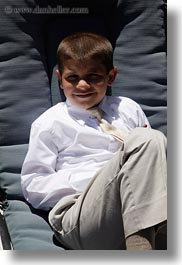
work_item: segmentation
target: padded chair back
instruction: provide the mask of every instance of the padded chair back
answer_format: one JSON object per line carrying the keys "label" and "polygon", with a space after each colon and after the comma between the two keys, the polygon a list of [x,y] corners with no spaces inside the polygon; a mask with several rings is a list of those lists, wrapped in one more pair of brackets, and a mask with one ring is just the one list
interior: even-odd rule
{"label": "padded chair back", "polygon": [[[166,42],[164,22],[164,10],[165,4],[163,0],[99,0],[86,1],[34,0],[16,0],[1,0],[0,5],[0,89],[0,188],[6,195],[7,199],[4,205],[4,214],[14,249],[58,249],[51,230],[47,222],[47,212],[37,211],[25,202],[21,191],[20,176],[21,167],[27,151],[31,123],[42,113],[47,109],[58,102],[64,100],[64,95],[60,93],[55,73],[56,65],[56,50],[59,43],[65,36],[76,31],[93,31],[104,35],[110,39],[114,48],[114,62],[120,71],[112,88],[112,95],[121,95],[130,97],[140,103],[148,117],[153,128],[158,129],[166,133],[166,53],[165,46]],[[60,13],[54,14],[41,12],[41,8],[58,9]],[[83,6],[88,13],[78,14]],[[65,14],[62,8],[66,8],[70,11]]]}

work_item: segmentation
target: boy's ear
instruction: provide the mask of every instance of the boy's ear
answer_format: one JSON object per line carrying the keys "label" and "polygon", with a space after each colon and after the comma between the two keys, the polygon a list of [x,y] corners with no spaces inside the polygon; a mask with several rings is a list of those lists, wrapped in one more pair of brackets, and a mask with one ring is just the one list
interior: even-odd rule
{"label": "boy's ear", "polygon": [[118,71],[116,66],[113,66],[115,67],[111,70],[110,71],[108,75],[109,79],[108,80],[108,86],[111,86],[115,79]]}
{"label": "boy's ear", "polygon": [[60,88],[62,88],[62,77],[60,72],[59,69],[56,69],[56,73],[58,80]]}

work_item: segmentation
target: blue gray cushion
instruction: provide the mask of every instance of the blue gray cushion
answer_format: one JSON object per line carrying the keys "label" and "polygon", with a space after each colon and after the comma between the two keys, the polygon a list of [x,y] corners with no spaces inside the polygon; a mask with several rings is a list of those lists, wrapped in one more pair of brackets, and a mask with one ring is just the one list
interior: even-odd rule
{"label": "blue gray cushion", "polygon": [[[30,126],[33,120],[44,111],[51,106],[51,101],[49,81],[46,69],[46,63],[44,43],[43,28],[39,15],[35,21],[31,20],[22,14],[16,13],[5,13],[5,8],[12,2],[1,1],[0,6],[1,13],[0,20],[0,28],[0,78],[1,82],[0,91],[1,102],[0,113],[1,130],[0,137],[0,145],[24,144],[28,142]],[[13,7],[19,6],[20,7],[27,6],[27,1],[21,0],[18,5],[14,5],[12,0]]]}
{"label": "blue gray cushion", "polygon": [[4,146],[0,146],[0,162],[1,160],[0,167],[0,186],[4,191],[6,194],[8,199],[16,199],[24,200],[24,198],[22,192],[20,181],[20,175],[22,164],[24,160],[28,148],[28,144],[23,144],[25,145],[16,145]]}
{"label": "blue gray cushion", "polygon": [[114,95],[122,95],[127,96],[137,101],[142,107],[148,117],[152,127],[161,131],[166,134],[167,132],[167,96],[166,81],[167,83],[166,72],[166,47],[165,22],[165,6],[163,0],[152,1],[148,0],[119,0],[117,14],[115,21],[116,25],[113,28],[117,37],[114,58],[115,63],[119,68],[119,72],[115,83],[112,90]]}
{"label": "blue gray cushion", "polygon": [[47,219],[47,213],[42,211],[36,211],[32,208],[23,202],[18,200],[8,200],[8,206],[5,212],[5,216],[8,229],[10,233],[12,244],[16,250],[60,250],[62,249],[54,237],[54,235],[48,224]]}
{"label": "blue gray cushion", "polygon": [[[166,62],[165,37],[163,0],[152,1],[148,0],[104,0],[82,1],[34,0],[28,1],[24,0],[8,1],[2,0],[0,4],[1,13],[0,20],[0,79],[1,83],[0,90],[0,183],[0,188],[7,194],[7,205],[4,214],[14,249],[63,249],[58,247],[48,223],[46,212],[36,210],[26,203],[22,194],[20,182],[20,171],[27,150],[31,123],[43,112],[52,105],[65,98],[60,94],[55,74],[56,62],[56,49],[61,39],[72,32],[85,30],[98,32],[108,37],[115,48],[114,55],[114,61],[120,70],[115,83],[112,88],[112,94],[128,96],[140,103],[147,115],[153,127],[166,133]],[[89,14],[71,14],[33,14],[4,11],[6,6],[11,6],[34,8],[39,5],[43,7],[50,6],[55,7],[59,5],[67,7],[88,7]]]}

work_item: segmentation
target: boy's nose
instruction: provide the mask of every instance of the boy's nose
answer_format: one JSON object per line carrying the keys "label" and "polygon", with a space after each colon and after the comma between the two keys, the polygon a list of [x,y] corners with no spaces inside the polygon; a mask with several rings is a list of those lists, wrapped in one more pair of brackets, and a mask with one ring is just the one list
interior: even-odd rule
{"label": "boy's nose", "polygon": [[78,82],[76,87],[79,88],[89,88],[90,86],[88,82],[86,80],[82,79],[80,80],[78,81],[80,82]]}

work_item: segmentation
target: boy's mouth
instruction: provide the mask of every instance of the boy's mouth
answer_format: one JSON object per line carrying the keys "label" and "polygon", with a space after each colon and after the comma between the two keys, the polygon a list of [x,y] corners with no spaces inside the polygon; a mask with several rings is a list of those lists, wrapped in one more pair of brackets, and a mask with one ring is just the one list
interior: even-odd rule
{"label": "boy's mouth", "polygon": [[77,97],[84,98],[92,96],[94,93],[93,92],[91,93],[80,93],[74,95]]}

